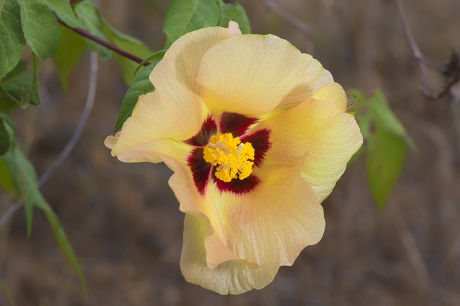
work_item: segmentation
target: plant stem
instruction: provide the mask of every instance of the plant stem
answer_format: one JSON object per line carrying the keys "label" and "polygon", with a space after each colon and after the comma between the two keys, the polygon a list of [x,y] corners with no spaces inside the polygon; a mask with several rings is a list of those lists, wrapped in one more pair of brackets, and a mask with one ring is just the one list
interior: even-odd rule
{"label": "plant stem", "polygon": [[[119,48],[104,40],[103,40],[96,36],[84,30],[77,28],[71,27],[58,17],[57,18],[58,22],[64,26],[75,32],[80,35],[97,43],[119,54],[120,55],[140,64],[143,62],[143,59],[132,54],[124,50]],[[148,66],[152,63],[148,62],[144,62],[143,64],[144,66]]]}

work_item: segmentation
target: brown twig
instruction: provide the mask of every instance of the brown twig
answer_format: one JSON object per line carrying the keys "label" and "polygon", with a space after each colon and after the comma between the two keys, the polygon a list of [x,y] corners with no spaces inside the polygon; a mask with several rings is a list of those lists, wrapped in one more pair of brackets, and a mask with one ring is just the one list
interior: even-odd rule
{"label": "brown twig", "polygon": [[448,93],[453,85],[459,81],[460,77],[460,63],[450,63],[449,64],[454,64],[454,69],[448,75],[443,67],[437,67],[425,59],[416,41],[413,33],[408,21],[406,12],[402,2],[402,0],[395,0],[397,5],[400,18],[403,26],[404,32],[407,38],[411,48],[414,56],[421,70],[423,82],[427,80],[427,69],[429,68],[437,71],[445,76],[447,80],[446,83],[441,91],[437,93],[433,93],[427,88],[423,86],[421,89],[423,94],[427,97],[431,99],[438,99],[442,97]]}
{"label": "brown twig", "polygon": [[[96,36],[84,30],[77,28],[71,27],[58,17],[57,18],[58,22],[64,26],[70,29],[78,34],[91,40],[117,53],[131,60],[140,64],[143,62],[143,59],[132,54],[122,49],[115,46],[104,40],[103,40]],[[144,66],[148,66],[152,63],[148,62],[144,62],[143,64]]]}
{"label": "brown twig", "polygon": [[282,18],[296,28],[301,32],[305,34],[307,42],[307,52],[313,55],[314,49],[314,33],[310,26],[300,20],[285,10],[277,4],[271,0],[262,0],[262,1],[266,8],[273,12]]}

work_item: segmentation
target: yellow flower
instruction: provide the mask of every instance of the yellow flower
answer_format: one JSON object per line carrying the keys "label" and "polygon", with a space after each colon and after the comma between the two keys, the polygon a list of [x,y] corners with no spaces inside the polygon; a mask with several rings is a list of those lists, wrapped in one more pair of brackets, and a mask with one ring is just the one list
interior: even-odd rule
{"label": "yellow flower", "polygon": [[186,34],[174,43],[149,76],[156,91],[139,97],[136,107],[117,135],[106,137],[106,146],[112,149],[112,155],[124,162],[164,162],[174,173],[168,182],[180,203],[180,209],[185,215],[181,270],[186,280],[222,294],[237,294],[256,288],[261,289],[273,280],[280,266],[291,266],[304,247],[317,243],[323,235],[325,224],[321,203],[330,193],[345,169],[348,161],[362,144],[362,136],[353,116],[346,113],[346,96],[341,86],[333,81],[331,74],[308,54],[303,54],[288,42],[273,35],[242,35],[236,23],[230,21],[229,28],[215,27],[202,29]]}

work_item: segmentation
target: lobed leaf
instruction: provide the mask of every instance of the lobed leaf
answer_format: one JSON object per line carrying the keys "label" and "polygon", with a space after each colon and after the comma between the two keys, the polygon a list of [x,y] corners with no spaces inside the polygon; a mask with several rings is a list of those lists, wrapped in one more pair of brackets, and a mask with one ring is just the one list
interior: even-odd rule
{"label": "lobed leaf", "polygon": [[24,49],[25,41],[21,27],[20,8],[16,1],[12,0],[6,0],[2,2],[3,4],[3,8],[0,12],[0,80],[18,64]]}
{"label": "lobed leaf", "polygon": [[60,37],[60,29],[56,18],[49,8],[45,5],[36,0],[17,0],[21,8],[20,13],[21,17],[21,21],[25,39],[35,54],[42,60],[53,56],[58,49]]}
{"label": "lobed leaf", "polygon": [[172,0],[166,14],[166,18],[164,23],[163,30],[167,37],[166,48],[167,48],[176,40],[183,35],[187,33],[201,28],[214,26],[218,25],[221,13],[219,5],[216,0]]}

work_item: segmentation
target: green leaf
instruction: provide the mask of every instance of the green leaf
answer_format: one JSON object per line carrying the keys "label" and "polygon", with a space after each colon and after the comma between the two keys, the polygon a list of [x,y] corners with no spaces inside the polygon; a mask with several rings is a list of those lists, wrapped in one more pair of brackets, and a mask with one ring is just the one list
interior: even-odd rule
{"label": "green leaf", "polygon": [[13,101],[7,96],[3,93],[1,89],[0,90],[0,112],[3,112],[8,114],[14,109],[18,107],[18,104]]}
{"label": "green leaf", "polygon": [[32,82],[33,78],[31,74],[27,70],[27,62],[22,60],[18,64],[0,83],[0,100],[5,102],[1,104],[11,103],[15,103],[23,108],[25,108],[28,104],[28,100],[30,93],[32,89]]}
{"label": "green leaf", "polygon": [[145,67],[144,63],[148,62],[152,63],[156,63],[161,60],[164,56],[167,50],[168,49],[162,49],[154,52],[148,56],[143,59],[140,63],[138,63],[134,73],[136,76],[141,69]]}
{"label": "green leaf", "polygon": [[[55,213],[51,209],[44,209],[47,218],[52,228],[59,246],[61,250],[65,255],[79,278],[82,289],[83,296],[87,299],[87,287],[85,278],[77,257],[76,256],[72,247],[65,232],[62,227]],[[49,205],[45,202],[44,202],[47,206],[49,208]]]}
{"label": "green leaf", "polygon": [[163,30],[167,37],[166,47],[168,48],[173,42],[183,35],[189,32],[202,28],[214,26],[218,25],[220,17],[220,10],[219,5],[216,0],[172,0],[172,1],[167,11],[165,20]]}
{"label": "green leaf", "polygon": [[0,187],[1,187],[13,197],[17,197],[17,195],[12,175],[6,165],[5,161],[0,157]]}
{"label": "green leaf", "polygon": [[0,10],[0,80],[16,66],[20,59],[24,49],[25,41],[21,27],[20,12],[20,8],[15,0],[5,0],[7,1],[0,0],[0,4],[3,3],[3,9]]}
{"label": "green leaf", "polygon": [[[102,26],[99,13],[93,2],[90,0],[84,0],[73,7],[77,15],[81,20],[83,29],[96,36],[108,42],[108,39],[102,30]],[[85,42],[90,49],[98,52],[101,60],[106,61],[112,57],[112,51],[109,49],[91,40],[84,38]]]}
{"label": "green leaf", "polygon": [[369,99],[368,103],[371,110],[376,121],[386,129],[398,135],[403,136],[405,135],[405,130],[403,126],[393,113],[386,100],[382,92],[379,90]]}
{"label": "green leaf", "polygon": [[251,33],[250,24],[246,13],[243,7],[237,3],[230,4],[226,4],[221,0],[220,1],[221,15],[220,17],[219,26],[228,27],[229,21],[231,20],[237,22],[242,33],[243,34],[247,34]]}
{"label": "green leaf", "polygon": [[367,99],[362,92],[355,90],[351,90],[347,92],[349,102],[349,107],[352,106],[365,141],[364,148],[365,146],[366,168],[367,176],[372,194],[379,208],[383,207],[391,191],[401,172],[405,158],[408,144],[410,145],[412,140],[405,130],[402,124],[393,113],[382,92],[378,91],[371,97]]}
{"label": "green leaf", "polygon": [[407,133],[404,127],[400,121],[396,117],[392,111],[383,94],[379,89],[368,101],[368,106],[372,115],[378,125],[384,127],[386,130],[391,132],[404,138],[412,149],[415,151],[416,147],[414,142],[410,136]]}
{"label": "green leaf", "polygon": [[4,120],[0,118],[0,155],[2,155],[6,153],[9,150],[11,142],[10,139],[9,135],[6,129],[5,124],[3,121]]}
{"label": "green leaf", "polygon": [[[37,177],[35,171],[32,165],[15,144],[7,153],[1,156],[12,176],[15,188],[17,191],[19,200],[24,203],[26,214],[27,227],[28,235],[30,235],[32,225],[33,207],[35,206],[44,211],[56,237],[60,248],[71,264],[80,279],[84,296],[87,296],[86,282],[77,258],[55,214],[40,192]],[[10,136],[13,134],[13,130],[8,125]]]}
{"label": "green leaf", "polygon": [[81,22],[79,19],[75,14],[70,4],[70,0],[41,0],[41,2],[47,5],[49,9],[50,9],[56,13],[64,22],[72,27],[78,28],[81,27]]}
{"label": "green leaf", "polygon": [[[28,62],[21,60],[18,64],[0,83],[0,101],[3,101],[4,103],[13,102],[23,108],[27,107],[30,104],[38,105],[40,102],[38,77],[40,60],[32,51],[32,56],[33,74],[30,74],[27,70]],[[9,112],[7,109],[5,112]]]}
{"label": "green leaf", "polygon": [[[129,52],[141,58],[144,58],[150,55],[152,52],[145,44],[138,40],[134,38],[124,34],[120,32],[107,23],[105,19],[101,17],[103,31],[108,38],[109,42],[125,51]],[[125,81],[128,85],[132,84],[134,81],[136,76],[135,73],[137,64],[131,60],[118,54],[115,54],[115,57],[120,66],[122,70]]]}
{"label": "green leaf", "polygon": [[41,61],[41,60],[38,56],[38,55],[33,52],[32,53],[32,64],[33,68],[32,79],[32,87],[30,92],[28,98],[27,102],[31,104],[38,105],[40,102],[39,80],[39,72]]}
{"label": "green leaf", "polygon": [[149,76],[154,67],[155,67],[156,63],[152,63],[152,64],[142,70],[134,82],[131,86],[127,91],[123,99],[118,119],[115,125],[114,132],[120,130],[124,123],[131,115],[140,95],[148,93],[154,91],[154,88],[152,84],[149,79]]}
{"label": "green leaf", "polygon": [[368,180],[372,194],[377,203],[378,207],[383,207],[395,183],[401,172],[404,162],[406,154],[406,142],[404,138],[392,132],[386,130],[382,127],[377,127],[376,132],[369,138],[366,157],[366,168]]}
{"label": "green leaf", "polygon": [[36,0],[17,0],[21,8],[21,20],[25,39],[31,48],[38,56],[41,59],[52,57],[58,49],[60,37],[60,29],[56,18],[49,8]]}
{"label": "green leaf", "polygon": [[73,31],[61,25],[61,41],[57,52],[54,57],[62,87],[66,92],[68,88],[68,81],[70,73],[75,65],[78,63],[82,56],[85,51],[86,47],[84,39]]}

